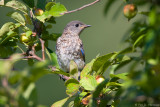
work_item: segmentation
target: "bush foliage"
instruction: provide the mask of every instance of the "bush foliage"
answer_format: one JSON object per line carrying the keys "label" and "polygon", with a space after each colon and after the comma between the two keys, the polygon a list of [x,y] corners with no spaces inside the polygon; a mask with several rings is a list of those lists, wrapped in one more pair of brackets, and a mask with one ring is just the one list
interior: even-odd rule
{"label": "bush foliage", "polygon": [[[160,105],[160,65],[160,19],[159,8],[160,4],[158,0],[121,0],[122,4],[117,10],[117,12],[123,9],[123,6],[129,3],[133,3],[139,8],[144,5],[148,5],[148,10],[146,11],[138,12],[138,14],[144,15],[145,19],[136,20],[131,28],[129,29],[124,41],[129,46],[124,49],[117,52],[113,52],[102,56],[97,56],[88,63],[81,72],[80,76],[80,80],[78,80],[78,73],[77,66],[74,61],[71,61],[70,66],[70,72],[66,73],[60,69],[57,62],[56,55],[52,50],[48,48],[48,40],[52,40],[54,41],[62,34],[50,33],[46,30],[52,28],[52,24],[56,24],[55,18],[62,17],[67,10],[64,5],[53,0],[49,2],[45,0],[37,0],[37,4],[34,0],[23,0],[21,1],[11,0],[6,3],[0,5],[3,7],[13,8],[13,12],[6,13],[9,17],[15,20],[14,22],[8,22],[3,25],[0,30],[0,76],[1,80],[0,95],[0,106],[26,107],[33,107],[40,106],[37,101],[37,93],[35,85],[36,80],[49,73],[53,73],[59,75],[63,75],[67,78],[64,84],[66,87],[66,93],[68,97],[53,103],[52,107],[60,107],[67,103],[69,107],[81,107],[85,106],[96,107],[106,107],[106,105],[110,105],[114,107],[121,106],[137,106],[141,104],[148,106]],[[29,67],[21,70],[13,69],[16,62],[27,59]],[[119,0],[107,0],[104,9],[104,14],[107,15],[110,7]],[[100,82],[97,82],[97,76],[103,76],[105,71],[110,72],[109,77]],[[40,57],[34,54],[39,51],[44,51],[49,57],[44,61],[44,56]],[[38,7],[44,11],[42,15],[35,15],[34,12]],[[128,66],[128,70],[122,73],[116,71],[125,66]],[[25,46],[27,51],[25,52],[21,46]],[[16,53],[19,48],[22,53]],[[73,100],[69,104],[67,101],[71,99]],[[52,67],[48,66],[52,63]]]}

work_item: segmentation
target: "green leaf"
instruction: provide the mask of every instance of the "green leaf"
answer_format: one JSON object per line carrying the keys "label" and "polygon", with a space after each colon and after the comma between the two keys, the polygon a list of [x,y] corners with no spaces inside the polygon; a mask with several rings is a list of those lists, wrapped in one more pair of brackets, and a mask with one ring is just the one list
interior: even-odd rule
{"label": "green leaf", "polygon": [[80,74],[82,80],[83,77],[87,77],[85,76],[92,72],[92,67],[95,60],[94,58],[90,63],[86,64],[86,65],[81,72],[81,76]]}
{"label": "green leaf", "polygon": [[55,71],[50,72],[56,74],[61,74],[65,76],[69,76],[68,77],[70,76],[69,73],[67,73],[57,68],[55,68]]}
{"label": "green leaf", "polygon": [[24,26],[25,26],[25,21],[23,17],[20,13],[16,12],[11,12],[6,15],[9,16]]}
{"label": "green leaf", "polygon": [[51,107],[62,107],[65,103],[70,97],[68,97],[66,98],[56,102],[54,104],[53,103]]}
{"label": "green leaf", "polygon": [[92,75],[87,75],[87,76],[82,78],[80,81],[81,86],[85,88],[84,89],[91,91],[94,91],[97,85],[97,81],[96,81],[95,77],[91,76]]}
{"label": "green leaf", "polygon": [[7,58],[8,57],[16,51],[16,49],[10,46],[8,46],[0,45],[0,51],[1,49],[0,53],[0,57],[5,58]]}
{"label": "green leaf", "polygon": [[30,80],[34,82],[40,78],[40,77],[44,76],[44,75],[49,73],[49,72],[46,68],[48,64],[48,62],[46,61],[42,61],[44,62],[38,62],[33,65],[29,70],[31,74],[30,76]]}
{"label": "green leaf", "polygon": [[111,63],[112,62],[108,59],[113,58],[111,57],[117,53],[109,53],[109,54],[102,56],[101,56],[97,58],[96,59],[93,64],[93,70],[98,72],[96,73],[98,74],[103,74],[104,72],[108,67]]}
{"label": "green leaf", "polygon": [[34,0],[23,0],[23,2],[27,4],[30,8],[33,8],[34,6]]}
{"label": "green leaf", "polygon": [[71,101],[68,105],[67,107],[76,107],[74,105],[74,101]]}
{"label": "green leaf", "polygon": [[109,82],[108,81],[107,86],[122,86],[124,85],[116,82]]}
{"label": "green leaf", "polygon": [[49,11],[49,14],[55,17],[58,17],[63,15],[63,13],[67,11],[64,5],[63,5],[59,3],[55,3],[57,4],[53,5]]}
{"label": "green leaf", "polygon": [[73,75],[77,73],[78,73],[78,67],[76,63],[72,60],[70,62],[70,74]]}
{"label": "green leaf", "polygon": [[17,10],[24,12],[26,15],[28,13],[27,8],[24,4],[18,1],[14,0],[12,1],[10,1],[5,4],[7,5],[5,6],[10,7]]}
{"label": "green leaf", "polygon": [[58,68],[59,68],[58,60],[57,59],[57,55],[54,53],[56,52],[54,52],[50,49],[49,48],[45,48],[46,50],[46,52],[48,56],[52,63],[52,65]]}
{"label": "green leaf", "polygon": [[144,39],[145,35],[142,35],[139,37],[138,38],[134,43],[133,46],[133,50],[140,44],[141,44]]}
{"label": "green leaf", "polygon": [[113,75],[115,74],[110,74],[110,76],[111,78],[116,77],[127,81],[129,78],[127,77],[128,73],[119,73],[121,74]]}
{"label": "green leaf", "polygon": [[89,93],[86,92],[80,92],[82,93],[78,94],[74,101],[74,105],[75,107],[79,107],[81,105],[81,101],[84,97],[85,96]]}
{"label": "green leaf", "polygon": [[50,10],[52,6],[56,4],[55,2],[48,2],[45,7],[45,8],[48,12]]}
{"label": "green leaf", "polygon": [[70,79],[65,82],[65,86],[67,87],[66,91],[67,95],[71,96],[75,95],[78,91],[79,90],[79,86],[80,86],[78,81],[75,79]]}
{"label": "green leaf", "polygon": [[107,79],[105,80],[98,85],[93,93],[93,95],[92,100],[91,100],[89,105],[91,106],[89,107],[96,107],[97,105],[97,100],[96,100],[99,96],[101,92],[103,89],[104,88],[105,88],[107,83],[108,83],[109,80]]}
{"label": "green leaf", "polygon": [[39,8],[43,10],[45,9],[46,1],[47,0],[37,0],[37,8]]}
{"label": "green leaf", "polygon": [[6,23],[1,27],[0,32],[0,38],[6,35],[10,30],[10,26],[13,26],[15,24],[12,22],[8,22]]}

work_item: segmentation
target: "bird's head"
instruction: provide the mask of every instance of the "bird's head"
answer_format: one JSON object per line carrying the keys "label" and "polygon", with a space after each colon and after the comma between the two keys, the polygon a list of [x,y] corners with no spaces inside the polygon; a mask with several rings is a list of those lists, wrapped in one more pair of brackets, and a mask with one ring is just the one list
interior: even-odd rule
{"label": "bird's head", "polygon": [[72,33],[80,34],[82,30],[86,28],[91,26],[92,25],[87,25],[79,21],[70,21],[72,22],[68,23],[64,30],[67,31],[71,32]]}

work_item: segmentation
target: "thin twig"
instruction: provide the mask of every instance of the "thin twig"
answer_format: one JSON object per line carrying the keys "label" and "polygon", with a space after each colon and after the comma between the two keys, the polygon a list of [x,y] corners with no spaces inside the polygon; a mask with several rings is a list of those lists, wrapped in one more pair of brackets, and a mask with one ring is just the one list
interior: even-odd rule
{"label": "thin twig", "polygon": [[69,11],[62,13],[60,14],[63,15],[68,13],[72,13],[83,9],[84,8],[88,7],[100,1],[101,0],[97,0],[93,2],[85,5],[77,9]]}
{"label": "thin twig", "polygon": [[[70,77],[60,74],[58,74],[60,78],[61,79],[65,81],[71,78],[68,78]],[[52,66],[48,66],[52,71],[52,72],[56,71],[56,67]]]}
{"label": "thin twig", "polygon": [[45,60],[45,46],[44,45],[45,41],[40,38],[39,39],[41,43],[42,51],[42,60]]}

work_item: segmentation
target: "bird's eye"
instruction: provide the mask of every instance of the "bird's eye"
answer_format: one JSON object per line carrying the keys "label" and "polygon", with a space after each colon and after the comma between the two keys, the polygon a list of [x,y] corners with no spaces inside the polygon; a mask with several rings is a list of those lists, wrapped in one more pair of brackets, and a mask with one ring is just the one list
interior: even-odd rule
{"label": "bird's eye", "polygon": [[79,24],[74,25],[77,27],[79,27]]}

